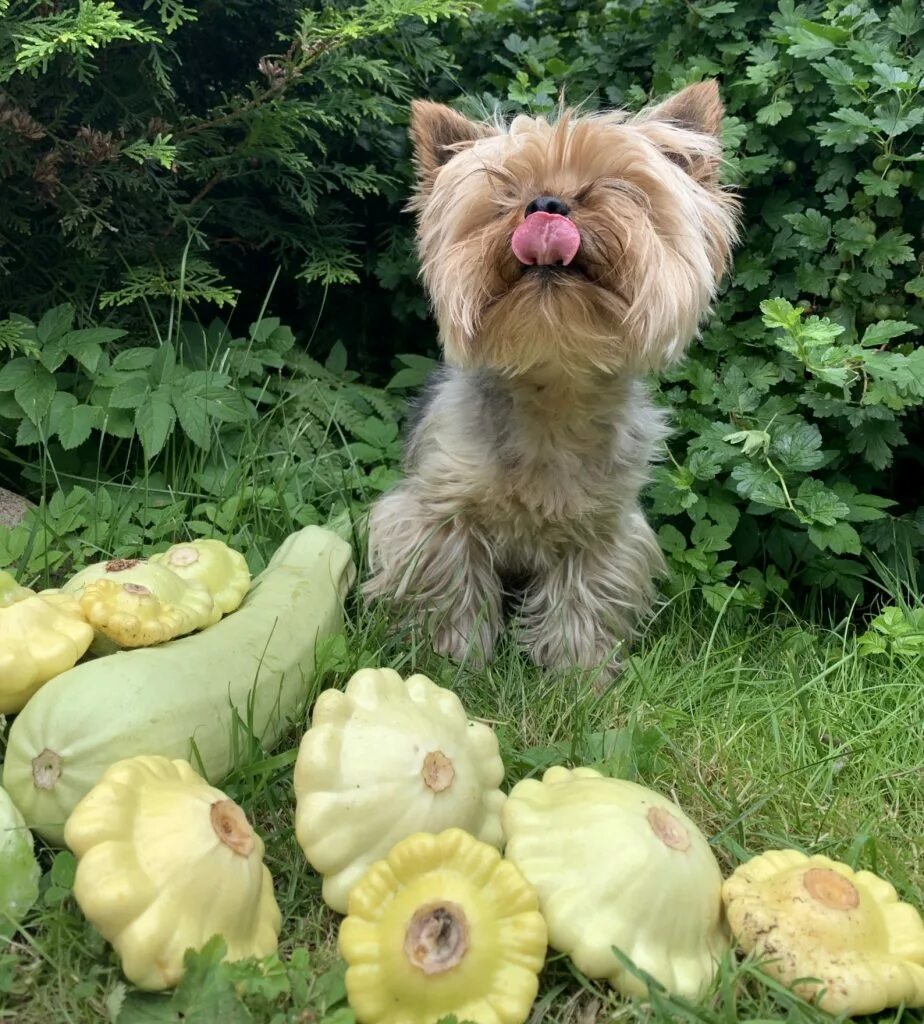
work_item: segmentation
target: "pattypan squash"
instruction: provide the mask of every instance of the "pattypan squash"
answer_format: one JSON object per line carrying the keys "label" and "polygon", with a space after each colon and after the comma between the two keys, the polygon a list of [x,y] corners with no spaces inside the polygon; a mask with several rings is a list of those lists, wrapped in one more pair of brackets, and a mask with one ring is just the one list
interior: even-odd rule
{"label": "pattypan squash", "polygon": [[420,833],[400,841],[384,860],[373,865],[351,892],[348,912],[339,933],[340,952],[347,964],[346,983],[348,1001],[360,1024],[430,1024],[447,1015],[476,1024],[523,1024],[536,996],[547,945],[547,931],[534,890],[511,863],[502,860],[498,850],[455,828],[436,835]]}
{"label": "pattypan squash", "polygon": [[88,649],[93,638],[93,630],[84,617],[77,602],[70,596],[51,591],[36,594],[15,584],[9,574],[0,573],[0,714],[20,711],[32,695],[47,681],[73,667]]}
{"label": "pattypan squash", "polygon": [[218,539],[197,539],[191,542],[174,545],[165,552],[151,556],[150,562],[162,565],[184,579],[201,583],[210,593],[220,614],[224,615],[236,610],[241,603],[250,585],[251,577],[245,557]]}
{"label": "pattypan squash", "polygon": [[73,895],[85,915],[117,950],[126,977],[141,989],[156,990],[173,987],[182,976],[185,950],[200,947],[216,934],[223,936],[229,960],[268,955],[276,950],[282,919],[273,894],[272,879],[262,860],[265,847],[239,806],[204,781],[187,762],[158,756],[139,756],[114,763],[74,809],[65,825],[65,841],[78,860]]}
{"label": "pattypan squash", "polygon": [[655,792],[628,781],[604,777],[592,769],[549,768],[542,780],[524,780],[513,788],[502,814],[508,842],[506,855],[536,888],[549,929],[551,947],[567,954],[581,971],[590,978],[605,978],[622,994],[645,997],[648,987],[613,954],[613,946],[674,994],[696,999],[708,989],[729,942],[722,920],[721,871],[704,835],[674,802]]}
{"label": "pattypan squash", "polygon": [[394,669],[363,669],[350,678],[345,691],[327,690],[317,698],[311,726],[302,739],[294,774],[296,836],[310,864],[324,876],[323,899],[336,911],[344,913],[350,889],[372,863],[384,857],[396,842],[416,832],[437,832],[456,826],[499,848],[504,843],[499,813],[505,798],[499,787],[505,773],[495,735],[488,726],[470,721],[458,697],[419,674],[404,681]]}
{"label": "pattypan squash", "polygon": [[917,909],[900,901],[893,886],[869,871],[855,871],[847,865],[819,855],[809,857],[796,850],[771,850],[741,865],[724,884],[723,893],[730,927],[743,950],[760,956],[764,972],[793,988],[797,994],[833,1014],[860,1015],[873,1014],[890,1007],[924,1007],[924,923]]}
{"label": "pattypan squash", "polygon": [[20,586],[12,575],[5,571],[0,570],[0,608],[20,601],[27,597],[34,596],[34,591],[30,589]]}
{"label": "pattypan squash", "polygon": [[38,897],[40,869],[34,854],[32,835],[27,828],[23,818],[4,789],[0,789],[0,938],[9,936]]}
{"label": "pattypan squash", "polygon": [[155,645],[215,623],[221,616],[210,594],[202,584],[183,579],[163,566],[136,559],[118,559],[87,566],[64,585],[63,591],[77,597],[84,615],[96,631],[118,647],[131,648]]}

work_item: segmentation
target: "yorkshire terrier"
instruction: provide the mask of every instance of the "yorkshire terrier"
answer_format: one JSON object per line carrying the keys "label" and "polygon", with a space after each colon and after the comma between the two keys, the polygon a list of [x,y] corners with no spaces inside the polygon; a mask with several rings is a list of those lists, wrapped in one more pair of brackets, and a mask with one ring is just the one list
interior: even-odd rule
{"label": "yorkshire terrier", "polygon": [[516,594],[518,638],[536,664],[549,667],[617,670],[620,649],[650,608],[663,555],[638,502],[651,462],[667,433],[664,414],[651,401],[643,377],[680,359],[713,298],[736,235],[737,200],[720,185],[722,107],[716,83],[703,81],[634,116],[619,111],[581,117],[567,112],[553,122],[519,115],[508,125],[472,121],[443,105],[417,100],[410,121],[418,181],[410,207],[417,214],[422,274],[436,312],[445,363],[425,393],[407,444],[404,481],[376,502],[370,514],[368,597],[382,599],[426,626],[436,651],[479,664],[490,659],[503,623],[506,596]]}

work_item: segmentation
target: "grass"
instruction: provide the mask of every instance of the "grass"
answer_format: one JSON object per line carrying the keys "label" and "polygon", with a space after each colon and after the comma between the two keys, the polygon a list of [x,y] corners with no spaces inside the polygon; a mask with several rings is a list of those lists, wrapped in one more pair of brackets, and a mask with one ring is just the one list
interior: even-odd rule
{"label": "grass", "polygon": [[[592,764],[670,794],[702,825],[725,872],[753,853],[781,845],[827,854],[884,874],[910,902],[924,906],[924,750],[920,722],[921,663],[859,658],[852,634],[810,628],[791,618],[747,622],[706,616],[691,596],[666,607],[638,646],[618,684],[601,694],[591,680],[544,678],[508,643],[488,670],[477,672],[448,663],[407,637],[390,635],[384,618],[353,603],[348,635],[330,648],[320,686],[339,686],[362,665],[390,664],[404,673],[421,670],[458,693],[471,713],[495,724],[511,783],[553,763]],[[0,958],[0,1020],[26,1024],[104,1021],[297,1022],[347,1022],[336,950],[337,918],[321,904],[319,879],[307,868],[292,831],[291,764],[302,727],[295,727],[277,751],[261,756],[226,782],[226,789],[247,811],[266,840],[267,858],[284,918],[281,963],[267,971],[231,972],[205,960],[178,1000],[140,998],[126,991],[112,953],[80,914],[68,892],[70,855],[42,852],[44,895],[17,941]],[[563,956],[551,954],[531,1020],[536,1024],[589,1024],[594,1021],[813,1022],[831,1019],[763,979],[755,964],[729,961],[722,967],[714,995],[696,1006],[661,995],[652,1005],[621,1001],[605,985],[580,977]],[[895,1013],[882,1020],[924,1021],[922,1012]]]}

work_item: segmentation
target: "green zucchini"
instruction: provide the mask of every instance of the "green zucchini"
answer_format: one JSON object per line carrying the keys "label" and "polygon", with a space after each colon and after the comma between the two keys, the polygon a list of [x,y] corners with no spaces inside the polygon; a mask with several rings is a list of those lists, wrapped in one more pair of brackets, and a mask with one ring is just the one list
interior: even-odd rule
{"label": "green zucchini", "polygon": [[203,632],[157,647],[121,652],[77,666],[47,683],[28,703],[11,726],[2,782],[30,827],[51,843],[63,845],[63,826],[72,809],[114,761],[142,754],[188,759],[212,781],[218,781],[241,763],[248,744],[240,742],[243,721],[266,748],[272,747],[294,714],[312,698],[316,642],[342,629],[342,598],[354,575],[350,545],[328,530],[309,526],[288,538],[253,583],[240,608]]}

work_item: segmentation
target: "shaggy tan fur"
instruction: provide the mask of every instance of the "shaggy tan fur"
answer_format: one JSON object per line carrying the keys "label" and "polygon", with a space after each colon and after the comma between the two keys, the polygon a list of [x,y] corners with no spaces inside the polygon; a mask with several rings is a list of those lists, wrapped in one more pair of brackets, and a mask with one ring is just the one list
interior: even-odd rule
{"label": "shaggy tan fur", "polygon": [[[555,122],[517,116],[509,126],[472,122],[438,103],[416,102],[411,117],[419,178],[414,200],[424,280],[434,304],[447,366],[431,390],[408,445],[405,481],[375,504],[370,517],[370,597],[385,599],[429,627],[436,649],[456,657],[490,658],[501,626],[506,581],[519,580],[518,636],[537,663],[554,667],[611,665],[653,597],[652,577],[663,564],[656,540],[637,499],[666,428],[639,378],[680,359],[709,305],[735,239],[736,199],[719,185],[721,104],[715,82],[695,85],[632,118],[621,112],[581,117],[566,112]],[[571,266],[523,267],[510,244],[530,202],[541,196],[559,197],[580,234],[580,247]]]}

